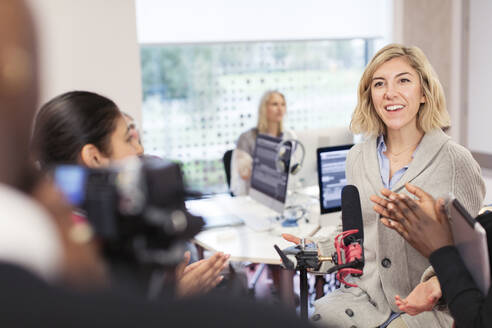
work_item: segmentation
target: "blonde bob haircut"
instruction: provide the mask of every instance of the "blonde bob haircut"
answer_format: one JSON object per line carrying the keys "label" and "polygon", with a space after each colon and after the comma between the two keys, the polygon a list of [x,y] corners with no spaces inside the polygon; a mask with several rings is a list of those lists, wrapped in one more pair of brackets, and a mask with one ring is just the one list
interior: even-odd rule
{"label": "blonde bob haircut", "polygon": [[[276,90],[270,90],[265,92],[261,98],[259,106],[257,127],[258,133],[267,133],[268,130],[267,109],[268,102],[273,95],[276,94],[281,96],[285,103],[285,96],[280,92]],[[283,118],[279,125],[278,133],[282,133],[283,132]]]}
{"label": "blonde bob haircut", "polygon": [[378,115],[372,101],[371,94],[372,79],[375,71],[383,64],[394,58],[405,57],[412,68],[417,72],[419,76],[423,94],[426,102],[421,104],[417,116],[417,127],[426,132],[436,128],[444,128],[449,127],[450,121],[449,115],[446,108],[446,103],[442,87],[434,70],[422,50],[417,47],[408,47],[398,44],[390,44],[378,51],[371,60],[364,72],[361,78],[358,88],[358,101],[351,120],[350,127],[351,131],[356,134],[361,133],[365,135],[380,135],[386,133],[386,127],[384,123]]}

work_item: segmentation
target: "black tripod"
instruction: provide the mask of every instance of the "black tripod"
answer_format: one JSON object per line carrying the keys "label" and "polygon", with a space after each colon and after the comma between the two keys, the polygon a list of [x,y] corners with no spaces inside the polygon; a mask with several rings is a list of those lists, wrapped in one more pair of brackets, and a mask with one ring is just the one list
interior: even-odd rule
{"label": "black tripod", "polygon": [[300,304],[301,318],[307,320],[308,312],[308,292],[307,269],[311,269],[318,270],[322,261],[328,261],[332,258],[320,258],[318,255],[318,249],[314,246],[310,246],[305,244],[303,239],[301,239],[301,244],[287,248],[282,251],[276,244],[274,247],[279,254],[285,267],[290,270],[299,270],[300,274]]}
{"label": "black tripod", "polygon": [[[362,244],[362,238],[356,240],[356,235],[359,230],[355,229],[345,231],[335,237],[335,243],[336,252],[330,257],[325,257],[319,256],[317,247],[313,244],[306,245],[302,238],[300,244],[282,250],[276,245],[273,246],[279,254],[285,267],[290,270],[300,270],[300,278],[301,318],[307,319],[307,302],[308,294],[307,269],[311,269],[318,271],[322,262],[329,261],[336,264],[326,272],[328,274],[338,270],[337,277],[340,281],[348,286],[356,287],[356,285],[346,282],[344,279],[347,275],[358,276],[362,275],[362,270],[364,266],[364,258]],[[348,240],[347,245],[344,244],[343,238]]]}

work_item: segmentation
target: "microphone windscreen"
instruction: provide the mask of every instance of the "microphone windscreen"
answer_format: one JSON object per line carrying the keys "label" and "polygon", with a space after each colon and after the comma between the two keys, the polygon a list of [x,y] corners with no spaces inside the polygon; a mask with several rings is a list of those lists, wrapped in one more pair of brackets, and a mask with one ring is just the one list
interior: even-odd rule
{"label": "microphone windscreen", "polygon": [[360,198],[358,190],[354,185],[346,185],[342,190],[341,200],[342,216],[342,221],[343,231],[357,229],[359,232],[344,239],[345,246],[349,244],[351,239],[363,240],[363,226],[361,206],[360,202]]}

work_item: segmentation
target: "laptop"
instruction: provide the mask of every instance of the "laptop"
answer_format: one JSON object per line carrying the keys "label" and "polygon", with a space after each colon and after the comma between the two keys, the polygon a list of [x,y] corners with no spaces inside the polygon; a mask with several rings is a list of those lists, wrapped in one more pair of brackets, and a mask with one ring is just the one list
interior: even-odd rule
{"label": "laptop", "polygon": [[326,225],[333,225],[331,221],[337,220],[340,216],[339,212],[341,211],[341,193],[343,188],[347,183],[345,172],[347,155],[353,144],[346,145],[317,148],[317,163],[320,209],[320,223],[322,226]]}
{"label": "laptop", "polygon": [[241,218],[234,214],[225,212],[223,210],[219,203],[211,199],[203,199],[201,200],[194,200],[186,201],[186,206],[188,211],[194,215],[200,216],[204,219],[205,224],[203,228],[205,230],[215,228],[231,227],[235,226],[239,226],[244,224],[244,222]]}
{"label": "laptop", "polygon": [[[283,154],[278,155],[279,145],[282,139],[260,134],[257,136],[253,159],[250,191],[248,196],[230,197],[217,197],[201,200],[187,201],[186,206],[191,213],[202,216],[206,223],[204,228],[237,226],[243,223],[255,231],[270,231],[277,222],[277,217],[283,212],[287,195],[287,188],[290,166],[290,156],[292,147],[291,143],[285,143]],[[284,168],[283,172],[277,169],[277,161],[282,161]]]}

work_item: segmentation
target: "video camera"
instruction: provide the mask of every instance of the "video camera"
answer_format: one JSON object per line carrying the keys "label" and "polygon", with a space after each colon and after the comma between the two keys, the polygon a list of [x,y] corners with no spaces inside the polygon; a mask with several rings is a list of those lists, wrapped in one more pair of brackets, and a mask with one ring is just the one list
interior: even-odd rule
{"label": "video camera", "polygon": [[183,261],[184,242],[199,232],[204,224],[202,219],[187,212],[184,205],[185,191],[180,166],[174,163],[155,158],[140,159],[135,158],[123,161],[110,168],[94,169],[72,165],[63,165],[55,167],[53,173],[55,182],[63,192],[72,205],[83,211],[94,232],[96,238],[102,246],[103,255],[109,260],[136,264],[154,268],[172,267]]}

